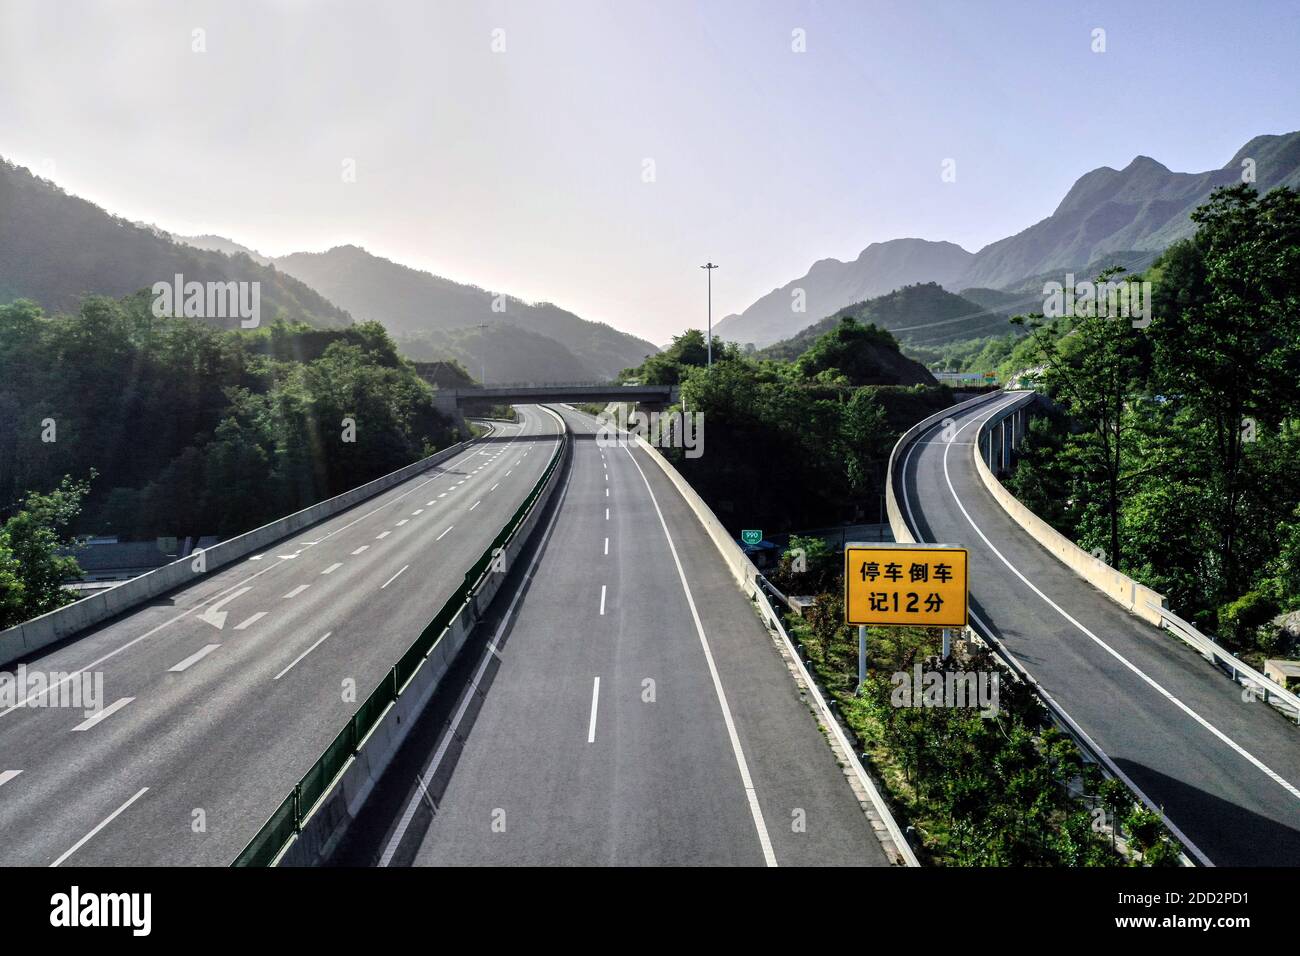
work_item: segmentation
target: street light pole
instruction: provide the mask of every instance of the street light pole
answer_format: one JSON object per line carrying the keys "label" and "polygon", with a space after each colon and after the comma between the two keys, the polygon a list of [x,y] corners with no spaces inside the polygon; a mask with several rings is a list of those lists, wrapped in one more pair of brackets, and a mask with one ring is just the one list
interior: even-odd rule
{"label": "street light pole", "polygon": [[700,268],[705,269],[708,277],[708,320],[707,343],[707,365],[711,371],[712,357],[711,309],[711,271],[719,267],[710,261]]}

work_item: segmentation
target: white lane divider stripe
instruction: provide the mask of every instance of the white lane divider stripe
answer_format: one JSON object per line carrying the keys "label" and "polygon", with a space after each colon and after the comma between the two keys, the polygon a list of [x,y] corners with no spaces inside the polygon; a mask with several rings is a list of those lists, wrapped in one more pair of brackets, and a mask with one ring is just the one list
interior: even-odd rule
{"label": "white lane divider stripe", "polygon": [[255,613],[234,627],[234,630],[243,630],[248,628],[262,618],[266,616],[267,612],[261,611]]}
{"label": "white lane divider stripe", "polygon": [[391,534],[391,530],[385,530],[376,536],[376,540],[381,540],[385,538]]}
{"label": "white lane divider stripe", "polygon": [[405,525],[409,520],[409,518],[405,518],[396,522],[396,527],[400,527]]}
{"label": "white lane divider stripe", "polygon": [[603,616],[605,614],[606,596],[606,585],[601,585],[600,609],[599,613]]}
{"label": "white lane divider stripe", "polygon": [[470,508],[469,511],[473,511],[481,503],[481,499],[480,501],[476,501]]}
{"label": "white lane divider stripe", "polygon": [[183,672],[222,645],[216,643],[207,645],[195,653],[186,658],[170,668],[168,672],[178,673]]}
{"label": "white lane divider stripe", "polygon": [[150,787],[145,787],[140,790],[77,842],[76,844],[50,864],[51,868],[58,867],[128,808],[148,791]]}
{"label": "white lane divider stripe", "polygon": [[778,865],[744,753],[709,644],[675,544],[650,483],[630,448],[623,448],[641,475],[657,514],[663,531],[666,537],[703,651],[739,771],[765,862],[770,868]]}
{"label": "white lane divider stripe", "polygon": [[594,678],[587,743],[594,743],[595,737],[600,681],[599,675]]}
{"label": "white lane divider stripe", "polygon": [[[523,579],[514,593],[491,642],[482,657],[477,670],[471,681],[471,688],[476,688],[492,658],[499,657],[496,647],[513,616],[516,607],[534,573],[544,545],[548,541],[567,494],[572,472],[566,475],[556,506],[548,521],[539,545],[534,551]],[[425,779],[433,779],[447,750],[453,740],[470,702],[475,696],[474,689],[467,689],[462,696],[460,705],[423,775]],[[381,867],[388,867],[410,825],[419,804],[419,793],[412,795],[400,820],[379,861]]]}
{"label": "white lane divider stripe", "polygon": [[351,552],[351,556],[356,556],[361,554],[369,549],[370,545],[363,545]]}
{"label": "white lane divider stripe", "polygon": [[310,586],[309,584],[303,584],[294,588],[289,592],[283,595],[283,599],[290,599],[307,590]]}
{"label": "white lane divider stripe", "polygon": [[608,556],[609,550],[609,538],[605,536],[604,543],[604,554]]}
{"label": "white lane divider stripe", "polygon": [[322,575],[326,575],[330,574],[342,566],[342,562],[337,562],[332,564],[321,572]]}
{"label": "white lane divider stripe", "polygon": [[418,516],[423,513],[424,509],[420,508],[413,511],[411,517]]}
{"label": "white lane divider stripe", "polygon": [[5,771],[0,771],[0,786],[2,786],[23,772],[20,770],[9,770]]}
{"label": "white lane divider stripe", "polygon": [[436,541],[440,540],[454,528],[454,525],[450,526],[435,538],[435,542]]}
{"label": "white lane divider stripe", "polygon": [[328,632],[296,658],[292,662],[273,678],[273,680],[278,680],[290,671],[296,664],[300,662],[329,637],[333,632]]}
{"label": "white lane divider stripe", "polygon": [[125,697],[119,699],[107,707],[96,712],[72,729],[75,732],[83,732],[91,729],[135,699],[134,697]]}
{"label": "white lane divider stripe", "polygon": [[384,589],[396,580],[403,572],[409,568],[409,565],[406,565],[396,573],[381,586],[381,589]]}

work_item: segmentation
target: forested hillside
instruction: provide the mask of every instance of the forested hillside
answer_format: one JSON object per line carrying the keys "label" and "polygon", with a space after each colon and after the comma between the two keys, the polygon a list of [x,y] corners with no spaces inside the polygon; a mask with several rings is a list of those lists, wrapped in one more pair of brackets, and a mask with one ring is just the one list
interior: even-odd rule
{"label": "forested hillside", "polygon": [[924,370],[910,362],[903,378],[893,378],[881,355],[898,356],[897,345],[887,333],[847,317],[812,342],[794,361],[747,356],[738,345],[715,340],[713,370],[706,370],[705,336],[696,329],[677,337],[669,348],[623,376],[646,383],[680,383],[683,407],[703,414],[704,454],[693,459],[672,448],[663,451],[729,528],[759,527],[776,532],[853,520],[878,520],[885,462],[898,435],[914,422],[951,403],[949,390],[933,384],[912,384],[920,375],[933,382]]}
{"label": "forested hillside", "polygon": [[[66,476],[90,486],[71,531],[147,539],[159,536],[233,535],[382,475],[454,441],[451,423],[433,409],[433,391],[400,356],[381,325],[367,323],[340,330],[316,330],[303,325],[277,324],[253,331],[224,331],[183,319],[155,319],[147,292],[120,300],[89,296],[76,312],[49,314],[27,301],[0,307],[0,458],[0,519],[10,514],[27,492],[49,492]],[[349,436],[345,418],[356,422]]]}
{"label": "forested hillside", "polygon": [[1250,656],[1296,652],[1297,627],[1288,632],[1268,623],[1278,612],[1300,609],[1300,298],[1300,193],[1283,187],[1262,196],[1243,185],[1219,191],[1193,214],[1197,234],[1172,246],[1143,277],[1153,283],[1153,316],[1147,328],[1108,318],[1027,319],[1033,335],[1016,345],[1003,368],[1025,370],[1060,407],[1060,414],[1035,421],[1010,485],[1020,499],[1086,549],[1101,548],[1109,563],[1168,596],[1171,607]]}
{"label": "forested hillside", "polygon": [[[0,159],[0,304],[25,297],[52,311],[76,310],[87,293],[121,297],[183,275],[186,282],[260,282],[261,320],[265,325],[277,320],[306,323],[318,327],[343,327],[352,323],[350,315],[295,278],[243,256],[230,256],[185,245],[154,229],[135,225],[32,175],[29,171]],[[239,319],[212,320],[213,324],[236,327]]]}

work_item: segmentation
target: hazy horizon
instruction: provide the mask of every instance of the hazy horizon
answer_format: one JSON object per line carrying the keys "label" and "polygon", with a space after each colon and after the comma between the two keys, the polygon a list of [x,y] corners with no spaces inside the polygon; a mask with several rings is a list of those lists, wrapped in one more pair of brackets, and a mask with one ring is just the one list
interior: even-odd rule
{"label": "hazy horizon", "polygon": [[[1032,4],[624,3],[345,4],[284,1],[264,6],[0,2],[0,154],[117,215],[183,235],[216,234],[273,256],[351,244],[409,266],[532,301],[544,300],[657,343],[705,319],[703,261],[712,259],[715,322],[827,258],[852,260],[870,243],[908,237],[953,242],[972,252],[1047,217],[1077,178],[1097,166],[1120,168],[1144,154],[1181,173],[1221,167],[1252,136],[1300,129],[1296,58],[1300,17],[1286,4],[1246,4],[1229,13],[1210,3],[1086,4],[1067,10]],[[1092,52],[1094,28],[1106,30],[1106,52]],[[956,182],[939,176],[945,159],[956,160]],[[355,183],[341,175],[348,159],[355,161]]]}

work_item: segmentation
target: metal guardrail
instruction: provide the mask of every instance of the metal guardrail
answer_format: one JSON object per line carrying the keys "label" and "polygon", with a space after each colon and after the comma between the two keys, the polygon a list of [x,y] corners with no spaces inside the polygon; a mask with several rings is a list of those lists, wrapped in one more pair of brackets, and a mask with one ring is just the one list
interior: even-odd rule
{"label": "metal guardrail", "polygon": [[1225,671],[1237,682],[1279,710],[1300,722],[1300,696],[1286,689],[1268,677],[1260,673],[1223,648],[1211,637],[1200,632],[1195,626],[1184,620],[1166,608],[1148,602],[1148,607],[1160,614],[1162,627],[1174,634],[1211,662]]}
{"label": "metal guardrail", "polygon": [[271,866],[287,847],[333,786],[387,709],[406,689],[447,631],[449,625],[465,605],[473,601],[487,579],[494,555],[508,542],[523,523],[554,472],[560,465],[571,437],[566,430],[546,469],[510,520],[464,576],[462,583],[372,692],[231,865],[243,867]]}
{"label": "metal guardrail", "polygon": [[[1158,816],[1184,849],[1181,859],[1184,866],[1195,865],[1188,855],[1191,851],[1202,865],[1212,865],[1208,859],[1192,849],[1194,845],[1165,814],[1108,755],[1009,651],[991,631],[967,625],[965,635],[986,647],[1002,662],[1014,679],[1028,686],[1043,703],[1051,722],[1072,740],[1086,758],[1099,766],[1105,775],[1120,780],[1141,803]],[[895,469],[901,452],[925,430],[956,412],[993,400],[1006,391],[989,393],[952,406],[923,420],[902,435],[891,452],[886,477],[890,524],[898,542],[917,543],[899,504],[894,489],[895,480],[899,478]],[[978,438],[973,449],[977,463],[981,461]]]}

